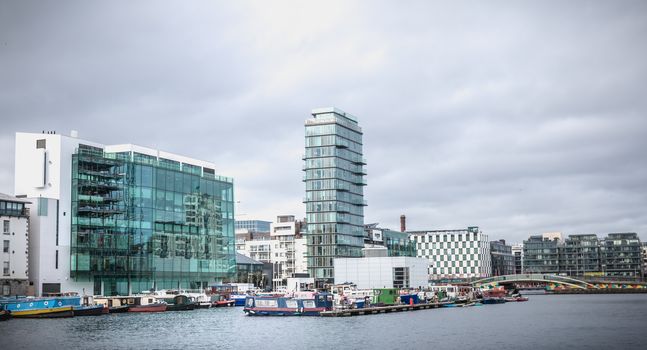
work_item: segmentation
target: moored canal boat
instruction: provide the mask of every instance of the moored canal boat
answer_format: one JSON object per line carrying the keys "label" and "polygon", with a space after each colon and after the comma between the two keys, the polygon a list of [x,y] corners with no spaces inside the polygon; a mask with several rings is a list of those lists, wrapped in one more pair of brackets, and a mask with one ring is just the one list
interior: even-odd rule
{"label": "moored canal boat", "polygon": [[35,309],[28,309],[16,311],[11,312],[12,317],[17,318],[56,318],[73,317],[74,315],[72,306],[64,306],[60,307],[45,308]]}
{"label": "moored canal boat", "polygon": [[120,313],[127,312],[130,306],[127,303],[127,297],[123,297],[123,304],[122,301],[122,297],[95,297],[95,302],[104,306],[104,313],[107,308],[107,313]]}
{"label": "moored canal boat", "polygon": [[129,306],[128,312],[164,312],[167,308],[167,304],[163,302],[158,301],[157,298],[150,296],[135,296],[131,297],[128,297],[129,301],[131,299],[135,302],[131,304],[129,302]]}
{"label": "moored canal boat", "polygon": [[28,298],[8,298],[0,300],[0,307],[11,312],[12,317],[21,318],[42,318],[65,317],[72,317],[73,315],[72,309],[74,305],[79,303],[80,298],[59,298],[55,297],[35,298],[30,297]]}
{"label": "moored canal boat", "polygon": [[313,299],[300,299],[288,297],[252,296],[247,296],[243,312],[250,316],[320,316],[320,312],[332,310],[333,302],[333,296],[327,293],[316,293]]}
{"label": "moored canal boat", "polygon": [[73,309],[74,316],[96,316],[108,313],[108,309],[102,305],[82,305],[78,306],[74,306]]}
{"label": "moored canal boat", "polygon": [[177,295],[169,300],[164,299],[167,303],[167,307],[166,311],[187,311],[196,309],[196,304],[190,300],[188,296],[184,295]]}

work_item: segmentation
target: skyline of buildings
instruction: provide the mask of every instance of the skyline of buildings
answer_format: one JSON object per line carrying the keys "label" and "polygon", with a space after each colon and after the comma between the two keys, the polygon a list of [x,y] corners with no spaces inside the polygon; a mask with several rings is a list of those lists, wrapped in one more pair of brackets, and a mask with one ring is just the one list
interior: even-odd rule
{"label": "skyline of buildings", "polygon": [[[3,280],[20,281],[21,261],[25,260],[24,271],[36,294],[70,291],[108,295],[133,293],[153,289],[196,289],[236,278],[236,250],[264,264],[262,277],[275,289],[285,288],[288,278],[313,277],[318,287],[334,281],[335,258],[360,258],[370,246],[384,246],[387,256],[420,257],[429,260],[428,279],[466,278],[470,279],[517,272],[537,271],[573,275],[636,277],[643,275],[641,242],[635,233],[613,233],[600,240],[594,234],[570,235],[565,241],[559,231],[532,236],[514,249],[503,241],[488,241],[488,236],[474,226],[459,230],[405,231],[405,216],[401,215],[401,232],[364,224],[366,161],[363,157],[362,132],[355,117],[335,107],[314,109],[305,124],[304,176],[306,217],[303,223],[291,215],[277,216],[276,221],[252,220],[234,220],[234,202],[233,180],[215,174],[215,164],[135,145],[104,145],[80,139],[75,131],[69,136],[50,133],[15,133],[15,197],[4,196],[4,212],[9,219],[2,219],[4,234],[16,227],[15,218],[28,218],[27,240],[3,239]],[[22,214],[11,216],[7,206],[22,205]],[[4,282],[3,289],[18,290],[20,282],[10,285]],[[24,259],[14,254],[15,248],[25,252]]]}

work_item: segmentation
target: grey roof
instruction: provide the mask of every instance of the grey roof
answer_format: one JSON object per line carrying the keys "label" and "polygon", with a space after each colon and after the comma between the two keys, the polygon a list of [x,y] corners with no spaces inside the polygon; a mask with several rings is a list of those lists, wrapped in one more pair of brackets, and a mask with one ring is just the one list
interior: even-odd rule
{"label": "grey roof", "polygon": [[15,202],[20,203],[30,203],[32,202],[28,200],[23,198],[18,198],[14,196],[9,195],[2,193],[0,193],[0,200],[5,201]]}
{"label": "grey roof", "polygon": [[236,253],[236,263],[239,264],[258,265],[262,265],[263,263],[258,261],[239,253]]}

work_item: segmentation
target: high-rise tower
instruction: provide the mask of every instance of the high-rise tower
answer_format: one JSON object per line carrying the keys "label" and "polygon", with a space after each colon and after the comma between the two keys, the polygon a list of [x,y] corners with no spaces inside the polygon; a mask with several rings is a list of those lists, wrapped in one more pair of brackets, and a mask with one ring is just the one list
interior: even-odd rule
{"label": "high-rise tower", "polygon": [[362,155],[362,131],[355,117],[338,109],[331,107],[312,110],[313,118],[306,120],[305,129],[304,181],[306,185],[306,196],[304,200],[306,207],[308,269],[311,277],[314,277],[318,286],[332,282],[334,278],[333,261],[334,257],[358,257],[362,256],[364,215],[363,210],[366,203],[363,199],[363,188],[366,184],[364,177],[366,173],[364,166],[366,162]]}

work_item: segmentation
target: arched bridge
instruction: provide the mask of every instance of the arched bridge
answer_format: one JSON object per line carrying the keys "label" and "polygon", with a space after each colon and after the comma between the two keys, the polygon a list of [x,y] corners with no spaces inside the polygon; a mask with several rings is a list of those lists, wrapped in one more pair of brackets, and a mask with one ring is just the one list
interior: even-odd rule
{"label": "arched bridge", "polygon": [[584,281],[569,277],[549,274],[517,274],[513,275],[507,275],[491,277],[478,280],[472,282],[472,286],[479,287],[489,285],[502,284],[518,282],[538,282],[559,284],[580,289],[598,289],[598,286]]}

